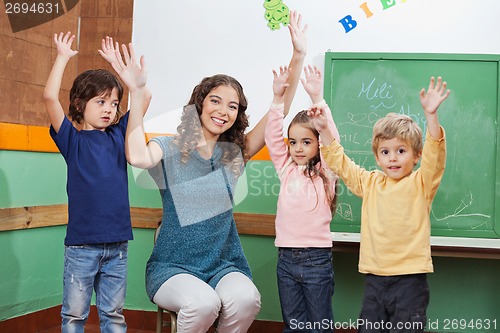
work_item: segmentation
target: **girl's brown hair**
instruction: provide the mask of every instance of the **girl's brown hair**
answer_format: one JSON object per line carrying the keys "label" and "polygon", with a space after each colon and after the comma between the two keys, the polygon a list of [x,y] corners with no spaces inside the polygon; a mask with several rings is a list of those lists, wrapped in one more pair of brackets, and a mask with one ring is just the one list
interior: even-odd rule
{"label": "girl's brown hair", "polygon": [[[304,175],[312,180],[315,176],[319,176],[323,180],[324,188],[326,195],[327,200],[329,204],[332,215],[335,214],[336,209],[337,197],[336,193],[337,191],[337,184],[335,185],[335,189],[333,193],[330,190],[330,180],[327,176],[321,164],[321,158],[319,146],[317,152],[313,158],[309,160],[304,171]],[[307,114],[307,110],[303,110],[298,113],[292,120],[288,128],[288,138],[289,136],[290,128],[295,125],[302,126],[306,128],[311,130],[319,142],[319,133],[314,127],[311,122],[310,118]],[[318,198],[316,187],[315,189],[317,198]],[[315,209],[318,204],[317,201]]]}

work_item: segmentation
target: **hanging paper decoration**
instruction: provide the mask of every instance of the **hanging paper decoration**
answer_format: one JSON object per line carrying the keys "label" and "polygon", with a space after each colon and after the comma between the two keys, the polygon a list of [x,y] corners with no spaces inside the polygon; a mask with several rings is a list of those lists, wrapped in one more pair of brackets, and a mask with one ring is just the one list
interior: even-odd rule
{"label": "hanging paper decoration", "polygon": [[272,30],[276,30],[280,28],[280,23],[284,26],[288,25],[290,21],[290,16],[289,18],[290,11],[287,5],[286,5],[280,0],[264,0],[264,7],[266,10],[265,14],[265,18],[268,22],[268,27]]}

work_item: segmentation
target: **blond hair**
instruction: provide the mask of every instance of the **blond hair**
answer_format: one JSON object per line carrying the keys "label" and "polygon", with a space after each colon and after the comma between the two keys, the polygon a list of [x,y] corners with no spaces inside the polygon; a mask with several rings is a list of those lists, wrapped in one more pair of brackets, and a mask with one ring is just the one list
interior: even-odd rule
{"label": "blond hair", "polygon": [[388,140],[396,138],[406,142],[410,144],[416,157],[422,152],[423,143],[422,145],[422,130],[412,118],[406,115],[390,113],[378,120],[373,128],[372,143],[372,151],[376,156],[380,140]]}

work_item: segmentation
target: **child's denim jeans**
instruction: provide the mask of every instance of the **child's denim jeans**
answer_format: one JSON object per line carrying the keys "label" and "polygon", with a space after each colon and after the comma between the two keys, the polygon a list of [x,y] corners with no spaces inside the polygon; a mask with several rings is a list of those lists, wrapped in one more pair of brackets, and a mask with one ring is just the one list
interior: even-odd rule
{"label": "child's denim jeans", "polygon": [[93,289],[96,293],[96,304],[100,320],[100,328],[102,333],[115,333],[126,332],[127,328],[124,317],[122,314],[126,291],[127,259],[128,242],[96,244],[77,246],[65,246],[63,285],[63,301],[61,313],[62,319],[62,333],[83,333],[85,324],[88,318]]}
{"label": "child's denim jeans", "polygon": [[331,332],[334,327],[332,308],[332,298],[334,291],[334,276],[332,264],[332,253],[331,248],[279,248],[277,269],[278,287],[283,318],[285,325],[284,332]]}

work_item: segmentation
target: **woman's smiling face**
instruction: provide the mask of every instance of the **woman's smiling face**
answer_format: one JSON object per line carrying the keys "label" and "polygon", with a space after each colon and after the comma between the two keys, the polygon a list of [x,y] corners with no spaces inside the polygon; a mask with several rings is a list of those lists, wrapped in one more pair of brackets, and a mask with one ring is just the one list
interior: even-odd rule
{"label": "woman's smiling face", "polygon": [[203,101],[202,113],[200,118],[204,134],[206,139],[216,138],[229,129],[234,123],[238,115],[239,103],[238,92],[230,86],[222,85],[211,90]]}

